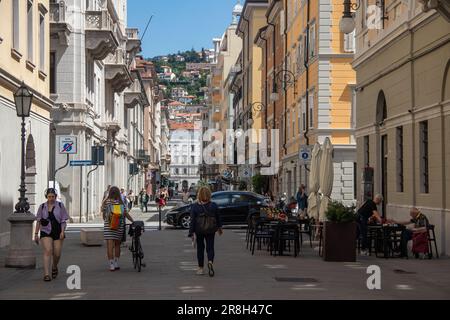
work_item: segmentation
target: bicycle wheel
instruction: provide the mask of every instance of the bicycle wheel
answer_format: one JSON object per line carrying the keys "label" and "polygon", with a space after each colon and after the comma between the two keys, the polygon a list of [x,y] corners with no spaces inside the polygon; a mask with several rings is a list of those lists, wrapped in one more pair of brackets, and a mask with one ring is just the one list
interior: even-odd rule
{"label": "bicycle wheel", "polygon": [[133,265],[134,269],[137,269],[137,264],[138,262],[137,257],[137,253],[135,239],[133,239],[131,247],[132,258],[133,260]]}
{"label": "bicycle wheel", "polygon": [[135,242],[135,249],[133,254],[134,266],[138,271],[139,272],[141,272],[141,268],[142,260],[140,252],[142,250],[141,247],[140,241],[138,237],[136,237]]}
{"label": "bicycle wheel", "polygon": [[136,265],[138,272],[141,272],[142,264],[142,250],[141,241],[138,239],[140,238],[136,238]]}

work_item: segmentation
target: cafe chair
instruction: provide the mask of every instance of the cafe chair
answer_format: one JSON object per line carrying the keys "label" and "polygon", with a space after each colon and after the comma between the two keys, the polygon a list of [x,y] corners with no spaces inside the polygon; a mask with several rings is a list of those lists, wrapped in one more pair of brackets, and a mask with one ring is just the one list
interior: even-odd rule
{"label": "cafe chair", "polygon": [[439,258],[435,233],[435,226],[433,225],[428,225],[427,230],[428,236],[429,254],[429,259],[432,259],[433,255],[433,248],[432,244],[434,243],[435,252],[436,254],[436,258]]}
{"label": "cafe chair", "polygon": [[250,244],[252,252],[252,255],[254,255],[255,247],[257,241],[258,243],[258,249],[261,250],[262,245],[262,241],[269,244],[268,245],[268,251],[270,251],[271,256],[273,251],[274,246],[273,242],[274,232],[270,227],[269,225],[262,223],[257,221],[255,224],[253,233],[250,238]]}

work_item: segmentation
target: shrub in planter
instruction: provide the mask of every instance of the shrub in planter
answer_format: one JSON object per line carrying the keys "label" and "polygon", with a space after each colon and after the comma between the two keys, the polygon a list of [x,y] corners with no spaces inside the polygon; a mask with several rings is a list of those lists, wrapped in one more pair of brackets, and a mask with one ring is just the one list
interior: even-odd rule
{"label": "shrub in planter", "polygon": [[348,262],[352,262],[356,261],[356,216],[354,207],[347,207],[338,202],[331,202],[326,213],[327,220],[324,225],[324,261]]}

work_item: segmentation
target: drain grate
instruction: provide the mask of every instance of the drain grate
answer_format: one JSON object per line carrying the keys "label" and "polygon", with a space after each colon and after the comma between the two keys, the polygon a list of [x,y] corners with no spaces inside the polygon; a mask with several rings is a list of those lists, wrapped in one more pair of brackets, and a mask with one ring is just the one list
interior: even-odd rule
{"label": "drain grate", "polygon": [[400,269],[396,269],[395,268],[394,273],[401,274],[416,274],[416,272],[412,272]]}
{"label": "drain grate", "polygon": [[283,277],[274,277],[275,281],[282,282],[288,282],[305,283],[317,283],[318,281],[317,279],[311,278],[301,278]]}

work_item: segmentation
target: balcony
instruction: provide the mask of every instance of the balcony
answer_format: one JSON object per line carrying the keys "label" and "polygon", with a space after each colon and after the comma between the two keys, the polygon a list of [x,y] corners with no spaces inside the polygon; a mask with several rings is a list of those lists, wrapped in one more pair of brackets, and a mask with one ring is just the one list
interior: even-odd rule
{"label": "balcony", "polygon": [[137,52],[141,51],[141,41],[139,38],[139,30],[136,28],[128,28],[126,29],[127,43],[127,52]]}
{"label": "balcony", "polygon": [[142,95],[140,83],[138,79],[135,79],[133,83],[124,93],[124,103],[127,108],[133,108],[141,102],[141,95]]}
{"label": "balcony", "polygon": [[49,15],[50,19],[50,31],[51,37],[59,39],[60,44],[67,46],[69,43],[69,36],[72,31],[72,27],[68,23],[66,20],[66,15],[67,7],[64,1],[61,1],[56,3],[50,3],[50,11]]}
{"label": "balcony", "polygon": [[105,78],[110,82],[111,86],[115,92],[121,92],[132,84],[133,80],[126,64],[125,53],[123,49],[118,49],[114,54],[110,54],[105,60]]}
{"label": "balcony", "polygon": [[121,127],[118,121],[112,121],[108,122],[105,122],[105,126],[107,131],[116,132],[120,131]]}
{"label": "balcony", "polygon": [[85,20],[86,42],[86,47],[90,52],[94,59],[99,60],[103,60],[110,54],[114,53],[119,44],[115,34],[115,24],[108,10],[103,8],[102,10],[92,11],[86,11]]}

